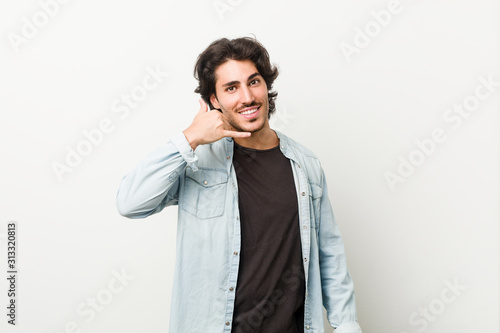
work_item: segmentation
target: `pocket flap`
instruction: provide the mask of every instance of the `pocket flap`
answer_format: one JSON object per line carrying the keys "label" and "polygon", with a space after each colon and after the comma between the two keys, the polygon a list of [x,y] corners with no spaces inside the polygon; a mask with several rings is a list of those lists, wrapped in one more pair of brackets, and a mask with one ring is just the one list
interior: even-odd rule
{"label": "pocket flap", "polygon": [[228,182],[228,177],[227,172],[218,170],[214,170],[200,169],[196,172],[189,168],[186,168],[186,176],[188,177],[200,185],[205,187],[209,187]]}

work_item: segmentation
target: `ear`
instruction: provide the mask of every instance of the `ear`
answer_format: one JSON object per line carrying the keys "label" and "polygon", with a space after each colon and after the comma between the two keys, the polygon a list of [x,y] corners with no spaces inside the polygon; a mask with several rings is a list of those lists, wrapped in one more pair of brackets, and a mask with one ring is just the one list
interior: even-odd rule
{"label": "ear", "polygon": [[210,97],[210,101],[214,108],[220,109],[220,106],[216,97],[215,94],[212,94]]}

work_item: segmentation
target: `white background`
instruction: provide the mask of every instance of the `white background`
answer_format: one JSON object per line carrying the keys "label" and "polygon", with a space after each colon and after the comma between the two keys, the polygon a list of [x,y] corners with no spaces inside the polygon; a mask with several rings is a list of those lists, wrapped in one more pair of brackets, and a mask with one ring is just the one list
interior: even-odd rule
{"label": "white background", "polygon": [[[118,215],[114,199],[121,179],[142,157],[188,126],[199,106],[192,69],[199,53],[216,38],[255,35],[266,47],[281,73],[274,86],[279,92],[274,126],[313,150],[320,157],[328,179],[331,201],[345,241],[350,272],[355,282],[359,321],[365,333],[432,333],[499,332],[499,86],[456,126],[442,117],[456,104],[472,101],[481,77],[499,82],[499,2],[490,0],[466,1],[401,1],[386,27],[381,27],[370,12],[387,9],[390,1],[265,1],[261,0],[181,1],[76,1],[60,4],[56,13],[45,22],[40,2],[32,0],[0,3],[0,157],[0,234],[2,271],[6,272],[6,222],[18,221],[18,265],[17,326],[7,325],[7,282],[3,277],[0,283],[1,331],[30,333],[95,332],[168,332],[175,249],[176,207],[142,220],[129,220]],[[67,148],[75,149],[85,138],[81,131],[94,129],[107,117],[114,126],[80,163],[58,179],[52,164],[66,164]],[[149,66],[170,74],[127,115],[112,112],[113,103],[140,86]],[[402,158],[408,160],[412,155],[420,165],[391,189],[385,173],[397,174]],[[414,140],[426,140],[439,127],[447,138],[426,155],[421,154]],[[369,41],[349,57],[342,52],[341,45],[360,43],[359,30],[371,29]],[[130,278],[120,292],[110,293],[108,284],[114,281],[114,272],[125,272]],[[35,19],[40,27],[21,42],[23,27]],[[93,311],[88,302],[98,297],[107,304]],[[219,3],[229,6],[222,13],[213,6]],[[449,284],[460,286],[452,291]]]}

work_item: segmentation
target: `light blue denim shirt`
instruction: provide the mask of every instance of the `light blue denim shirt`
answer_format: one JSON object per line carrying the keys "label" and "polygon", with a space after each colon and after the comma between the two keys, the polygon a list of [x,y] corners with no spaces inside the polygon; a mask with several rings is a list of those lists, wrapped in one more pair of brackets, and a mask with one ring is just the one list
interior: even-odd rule
{"label": "light blue denim shirt", "polygon": [[[117,206],[120,214],[129,218],[143,218],[159,212],[168,205],[179,205],[178,217],[175,273],[171,304],[170,333],[230,333],[231,330],[238,273],[241,235],[240,228],[237,179],[233,165],[233,139],[225,138],[213,143],[199,146],[193,151],[183,133],[179,133],[166,144],[150,154],[122,179],[117,195]],[[326,309],[328,320],[337,333],[362,333],[357,321],[353,283],[346,266],[344,247],[328,197],[328,191],[324,174],[318,159],[313,153],[283,134],[276,132],[280,141],[280,150],[291,162],[297,193],[306,292],[304,316],[304,333],[324,333],[323,314],[323,305]],[[280,304],[270,304],[270,309]]]}

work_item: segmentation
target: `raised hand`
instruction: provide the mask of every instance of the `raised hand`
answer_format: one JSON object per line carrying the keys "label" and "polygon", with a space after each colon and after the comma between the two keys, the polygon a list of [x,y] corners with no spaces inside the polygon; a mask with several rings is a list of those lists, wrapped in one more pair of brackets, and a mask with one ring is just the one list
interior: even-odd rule
{"label": "raised hand", "polygon": [[244,132],[234,131],[232,127],[229,123],[226,116],[220,112],[214,111],[208,111],[208,105],[200,98],[200,108],[189,127],[185,130],[183,132],[186,138],[190,144],[193,150],[195,150],[197,146],[214,142],[226,137],[241,138],[248,137],[252,134],[249,132]]}

